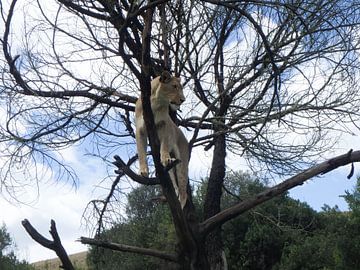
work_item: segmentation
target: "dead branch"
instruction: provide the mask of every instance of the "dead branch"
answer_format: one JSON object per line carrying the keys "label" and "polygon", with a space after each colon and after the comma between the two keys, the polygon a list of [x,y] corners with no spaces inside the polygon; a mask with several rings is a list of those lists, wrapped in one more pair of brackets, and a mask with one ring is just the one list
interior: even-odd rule
{"label": "dead branch", "polygon": [[301,185],[306,181],[315,176],[329,172],[339,167],[356,162],[360,162],[360,151],[350,151],[347,153],[336,157],[321,163],[310,168],[286,180],[281,183],[262,192],[253,197],[228,208],[209,218],[200,224],[200,234],[206,235],[219,226],[254,207],[279,195],[296,186]]}
{"label": "dead branch", "polygon": [[60,238],[57,231],[55,221],[51,219],[50,233],[53,239],[53,241],[50,240],[46,238],[37,231],[30,223],[26,218],[22,222],[23,227],[24,227],[27,232],[31,237],[33,239],[38,243],[43,246],[54,251],[56,253],[62,264],[61,268],[65,269],[66,270],[75,270],[63,246],[62,246]]}
{"label": "dead branch", "polygon": [[155,257],[161,259],[174,262],[179,262],[177,254],[173,254],[153,249],[145,248],[138,247],[121,244],[110,242],[109,241],[93,239],[93,238],[82,237],[79,240],[82,244],[86,244],[104,248],[123,252],[135,253],[137,254]]}
{"label": "dead branch", "polygon": [[160,184],[160,181],[156,178],[147,178],[139,175],[130,169],[128,164],[127,164],[117,155],[114,156],[115,161],[112,163],[118,167],[118,170],[116,170],[116,174],[117,173],[121,176],[125,174],[125,175],[129,176],[132,180],[138,183],[145,185],[155,185]]}

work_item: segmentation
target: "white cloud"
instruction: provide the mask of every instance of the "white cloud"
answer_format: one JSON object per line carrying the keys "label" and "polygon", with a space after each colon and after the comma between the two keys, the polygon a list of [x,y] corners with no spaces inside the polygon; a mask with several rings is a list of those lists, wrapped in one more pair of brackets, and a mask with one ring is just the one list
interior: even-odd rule
{"label": "white cloud", "polygon": [[80,244],[74,241],[83,235],[87,235],[86,229],[80,226],[81,216],[86,205],[90,199],[91,191],[88,186],[82,186],[76,191],[67,185],[40,185],[40,196],[38,202],[32,206],[24,205],[13,205],[0,198],[0,214],[1,212],[0,222],[4,222],[17,245],[19,257],[33,262],[55,256],[55,253],[42,247],[33,240],[29,236],[21,225],[21,221],[26,217],[36,229],[47,238],[52,239],[48,232],[50,227],[50,220],[54,219],[57,225],[57,228],[63,244],[68,253],[72,253],[80,251],[86,250],[86,246]]}
{"label": "white cloud", "polygon": [[71,182],[64,182],[60,181],[56,183],[52,180],[40,182],[38,188],[27,188],[23,196],[17,199],[23,202],[27,198],[36,196],[35,192],[39,193],[38,199],[30,205],[10,203],[0,195],[0,224],[5,223],[18,248],[18,256],[31,262],[56,257],[54,252],[43,247],[30,238],[21,224],[21,221],[26,218],[41,234],[50,239],[49,231],[51,219],[55,220],[59,234],[66,251],[70,254],[77,252],[86,250],[87,247],[75,241],[81,236],[88,236],[89,232],[87,227],[81,225],[82,215],[89,201],[97,197],[100,190],[93,189],[107,173],[105,164],[96,159],[87,157],[85,158],[80,156],[79,149],[72,147],[61,151],[62,156],[67,163],[73,166],[79,177],[79,182],[76,189]]}

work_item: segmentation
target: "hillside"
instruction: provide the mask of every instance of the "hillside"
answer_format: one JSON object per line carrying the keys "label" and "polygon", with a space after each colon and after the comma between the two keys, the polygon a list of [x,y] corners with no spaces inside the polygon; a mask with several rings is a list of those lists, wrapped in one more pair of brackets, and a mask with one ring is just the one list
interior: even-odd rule
{"label": "hillside", "polygon": [[[37,262],[36,262],[32,264],[35,268],[37,270],[58,270],[60,265],[60,260],[57,258],[53,258],[55,259],[50,259]],[[88,268],[86,262],[86,258],[87,252],[81,252],[79,253],[73,254],[69,256],[76,270],[88,270]]]}

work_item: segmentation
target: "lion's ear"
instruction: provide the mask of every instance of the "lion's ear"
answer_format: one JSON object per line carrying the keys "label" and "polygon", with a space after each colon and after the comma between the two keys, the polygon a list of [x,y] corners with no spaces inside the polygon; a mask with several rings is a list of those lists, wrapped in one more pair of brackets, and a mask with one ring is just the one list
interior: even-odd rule
{"label": "lion's ear", "polygon": [[160,77],[160,82],[165,83],[166,83],[170,82],[172,77],[170,73],[167,71],[163,71]]}

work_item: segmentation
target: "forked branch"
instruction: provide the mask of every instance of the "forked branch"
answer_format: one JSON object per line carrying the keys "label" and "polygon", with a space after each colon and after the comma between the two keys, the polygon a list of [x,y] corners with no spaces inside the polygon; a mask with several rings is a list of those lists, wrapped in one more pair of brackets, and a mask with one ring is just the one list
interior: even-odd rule
{"label": "forked branch", "polygon": [[51,220],[50,233],[53,239],[53,241],[50,240],[46,238],[37,231],[30,223],[27,219],[22,220],[22,224],[25,229],[32,238],[38,243],[46,248],[53,250],[56,253],[62,264],[62,268],[66,270],[75,270],[62,244],[56,228],[55,220]]}
{"label": "forked branch", "polygon": [[140,184],[147,185],[156,185],[160,184],[160,181],[156,178],[149,178],[141,176],[134,172],[129,166],[129,164],[127,164],[117,155],[114,156],[115,162],[114,160],[113,164],[118,167],[118,170],[115,172],[121,176],[125,174],[126,175],[132,179],[134,181]]}

